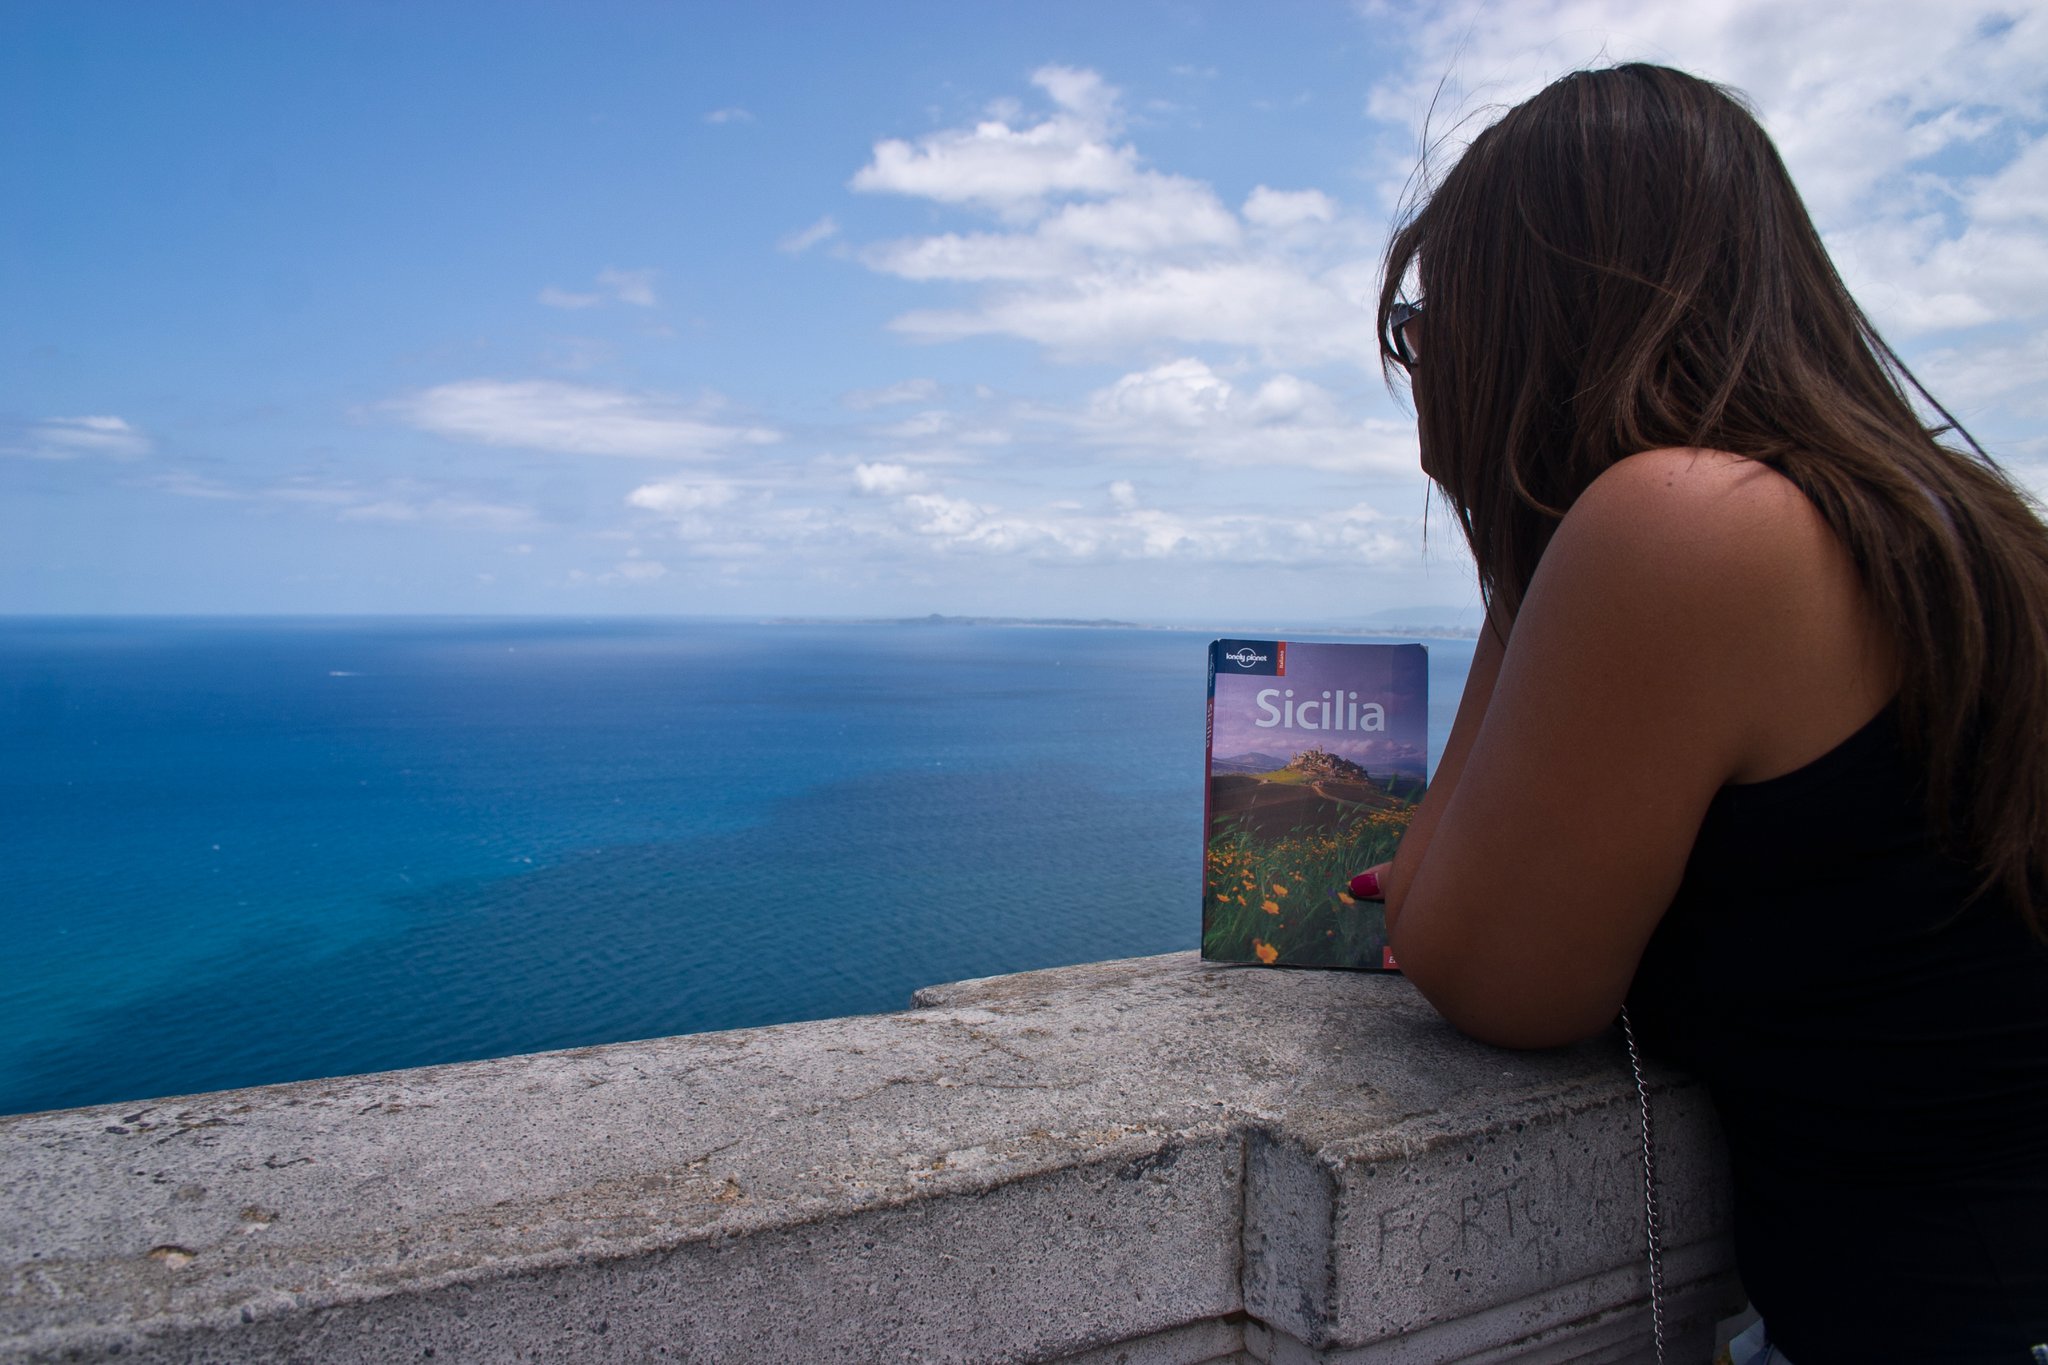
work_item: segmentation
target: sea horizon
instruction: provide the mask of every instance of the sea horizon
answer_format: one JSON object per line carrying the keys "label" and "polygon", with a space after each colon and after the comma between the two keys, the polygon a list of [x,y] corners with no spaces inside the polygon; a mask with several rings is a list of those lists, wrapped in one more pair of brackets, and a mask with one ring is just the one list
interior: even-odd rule
{"label": "sea horizon", "polygon": [[[1057,615],[926,613],[797,614],[786,612],[668,613],[649,612],[352,612],[182,611],[138,612],[0,611],[0,622],[307,622],[621,622],[790,625],[920,625],[1155,630],[1250,638],[1326,635],[1388,638],[1418,630],[1442,632],[1440,638],[1476,638],[1478,625],[1441,625],[1443,617],[1479,618],[1478,608],[1419,607],[1411,609],[1384,609],[1374,614],[1388,619],[1352,618],[1255,623],[1227,618],[1087,618]],[[1396,614],[1413,610],[1415,620],[1400,620]],[[1413,629],[1387,630],[1388,625]]]}

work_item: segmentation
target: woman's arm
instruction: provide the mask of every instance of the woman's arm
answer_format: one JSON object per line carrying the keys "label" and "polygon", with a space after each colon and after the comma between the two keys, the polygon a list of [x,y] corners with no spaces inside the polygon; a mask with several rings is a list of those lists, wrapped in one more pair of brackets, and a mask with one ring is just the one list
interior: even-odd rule
{"label": "woman's arm", "polygon": [[1396,860],[1387,890],[1393,949],[1407,975],[1451,1021],[1475,1037],[1512,1046],[1547,1046],[1587,1036],[1612,1022],[1649,936],[1675,892],[1708,802],[1724,783],[1776,775],[1825,752],[1883,705],[1891,684],[1870,646],[1869,610],[1846,555],[1796,487],[1760,465],[1717,452],[1657,451],[1627,459],[1593,483],[1558,527],[1498,658],[1474,658],[1493,673],[1470,682],[1443,766]]}
{"label": "woman's arm", "polygon": [[1476,644],[1452,729],[1422,802],[1414,812],[1392,863],[1379,874],[1385,900],[1388,931],[1392,934],[1407,888],[1424,858],[1433,833],[1451,797],[1491,699],[1511,627],[1506,618],[1490,611]]}

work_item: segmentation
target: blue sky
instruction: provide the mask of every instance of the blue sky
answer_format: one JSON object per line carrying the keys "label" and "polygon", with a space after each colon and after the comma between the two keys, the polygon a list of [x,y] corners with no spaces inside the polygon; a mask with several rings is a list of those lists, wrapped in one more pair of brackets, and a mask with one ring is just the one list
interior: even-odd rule
{"label": "blue sky", "polygon": [[1308,624],[1474,601],[1468,565],[1441,508],[1428,520],[1409,418],[1380,382],[1368,329],[1375,265],[1440,78],[1452,119],[1476,119],[1574,65],[1647,55],[1746,88],[1779,140],[1852,286],[1921,374],[2032,487],[2048,485],[2048,12],[2041,5],[1721,3],[804,5],[12,3],[0,10],[0,612],[971,613]]}

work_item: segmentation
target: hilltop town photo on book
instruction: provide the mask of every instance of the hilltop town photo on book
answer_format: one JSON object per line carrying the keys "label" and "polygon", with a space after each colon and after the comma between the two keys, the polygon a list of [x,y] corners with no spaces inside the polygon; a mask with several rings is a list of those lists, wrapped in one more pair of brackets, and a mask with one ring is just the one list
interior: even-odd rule
{"label": "hilltop town photo on book", "polygon": [[1213,961],[1396,971],[1386,938],[1383,906],[1353,898],[1346,887],[1351,875],[1390,858],[1425,788],[1427,743],[1427,652],[1421,644],[1319,644],[1231,639],[1210,645],[1202,957]]}

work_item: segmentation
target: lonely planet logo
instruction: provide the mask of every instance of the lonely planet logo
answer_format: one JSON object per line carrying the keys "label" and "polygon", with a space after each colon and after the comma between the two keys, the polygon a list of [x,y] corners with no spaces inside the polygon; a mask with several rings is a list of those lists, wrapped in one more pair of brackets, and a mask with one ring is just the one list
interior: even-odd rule
{"label": "lonely planet logo", "polygon": [[1248,669],[1258,664],[1268,662],[1269,656],[1256,653],[1248,647],[1240,647],[1236,652],[1223,655],[1224,658],[1236,664],[1241,668]]}

